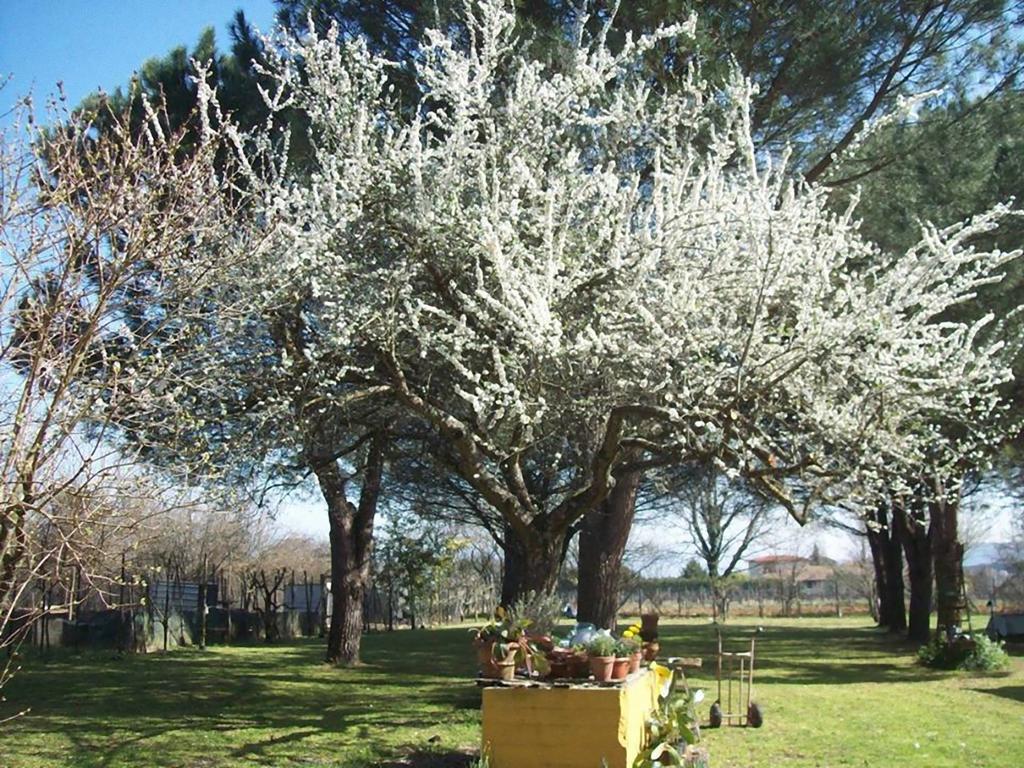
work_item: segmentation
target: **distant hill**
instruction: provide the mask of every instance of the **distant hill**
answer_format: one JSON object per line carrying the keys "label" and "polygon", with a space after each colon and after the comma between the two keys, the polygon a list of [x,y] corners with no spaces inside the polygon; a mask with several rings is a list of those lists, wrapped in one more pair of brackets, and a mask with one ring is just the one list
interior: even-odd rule
{"label": "distant hill", "polygon": [[1002,558],[1002,547],[1005,547],[1007,542],[984,542],[972,546],[965,556],[964,563],[964,568],[976,568],[995,565],[999,564]]}

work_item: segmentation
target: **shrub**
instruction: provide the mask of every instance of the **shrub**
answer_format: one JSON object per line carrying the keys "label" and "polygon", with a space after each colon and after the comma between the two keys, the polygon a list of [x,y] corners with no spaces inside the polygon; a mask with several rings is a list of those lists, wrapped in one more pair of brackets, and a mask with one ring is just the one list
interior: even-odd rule
{"label": "shrub", "polygon": [[1005,669],[1009,663],[1009,657],[1005,650],[1003,641],[993,641],[984,635],[979,635],[974,649],[966,658],[960,668],[975,671],[989,671]]}
{"label": "shrub", "polygon": [[972,671],[991,671],[1003,669],[1008,665],[1009,658],[1001,642],[994,642],[984,635],[977,635],[972,642],[960,640],[949,641],[943,637],[937,637],[917,651],[920,664],[928,667],[940,669],[958,669]]}
{"label": "shrub", "polygon": [[530,591],[511,607],[511,612],[527,621],[531,634],[538,635],[551,635],[562,615],[563,602],[561,596],[556,593],[549,594]]}

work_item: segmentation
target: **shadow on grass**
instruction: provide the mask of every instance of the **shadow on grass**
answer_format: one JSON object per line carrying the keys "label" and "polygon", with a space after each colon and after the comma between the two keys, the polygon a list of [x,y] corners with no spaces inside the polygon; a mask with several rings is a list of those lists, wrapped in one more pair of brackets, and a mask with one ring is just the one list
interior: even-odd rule
{"label": "shadow on grass", "polygon": [[314,729],[308,729],[306,730],[288,733],[259,742],[244,744],[233,751],[232,755],[236,757],[247,757],[263,755],[267,749],[276,745],[300,741],[311,735],[315,735],[318,731]]}
{"label": "shadow on grass", "polygon": [[[49,749],[63,749],[73,765],[87,767],[128,764],[152,750],[152,765],[217,765],[230,759],[268,766],[330,754],[335,764],[350,749],[372,760],[388,760],[411,735],[443,735],[450,722],[475,726],[481,696],[471,681],[472,661],[464,629],[367,636],[364,666],[342,670],[322,663],[323,643],[316,640],[270,646],[215,648],[207,652],[184,649],[167,654],[117,657],[109,653],[52,653],[46,658],[36,658],[5,692],[13,706],[30,702],[33,711],[15,725],[21,743],[34,745],[20,753],[41,755]],[[401,752],[417,759],[395,765],[462,765],[450,757],[438,763],[438,752],[408,743]],[[52,733],[64,733],[63,747],[45,747]],[[391,745],[378,736],[392,734]]]}
{"label": "shadow on grass", "polygon": [[477,759],[476,753],[461,751],[438,752],[419,750],[414,750],[405,756],[377,764],[376,768],[468,768],[473,765]]}
{"label": "shadow on grass", "polygon": [[996,688],[974,688],[973,691],[987,694],[1020,702],[1024,702],[1024,686],[1003,686]]}
{"label": "shadow on grass", "polygon": [[[755,680],[762,683],[797,684],[839,684],[924,682],[942,678],[944,673],[926,669],[912,662],[916,646],[872,627],[846,627],[802,625],[795,619],[793,624],[785,626],[766,625],[764,632],[757,634],[755,650]],[[675,625],[669,624],[660,633],[662,656],[699,656],[704,661],[700,676],[715,676],[717,637],[713,624]],[[739,620],[723,627],[723,649],[727,652],[748,652],[757,621]]]}

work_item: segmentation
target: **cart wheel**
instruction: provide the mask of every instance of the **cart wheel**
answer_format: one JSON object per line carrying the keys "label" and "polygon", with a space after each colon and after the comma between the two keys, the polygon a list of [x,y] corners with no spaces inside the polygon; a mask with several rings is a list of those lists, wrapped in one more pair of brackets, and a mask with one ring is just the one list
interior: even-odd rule
{"label": "cart wheel", "polygon": [[747,721],[748,725],[755,728],[760,728],[763,723],[763,714],[759,705],[755,702],[751,702],[748,708]]}
{"label": "cart wheel", "polygon": [[709,721],[709,728],[718,728],[721,726],[723,718],[722,711],[720,704],[716,701],[710,708]]}

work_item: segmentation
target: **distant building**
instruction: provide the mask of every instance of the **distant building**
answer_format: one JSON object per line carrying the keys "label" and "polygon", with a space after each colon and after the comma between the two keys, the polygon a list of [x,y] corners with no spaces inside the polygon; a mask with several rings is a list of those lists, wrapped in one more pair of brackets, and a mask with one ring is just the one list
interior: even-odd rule
{"label": "distant building", "polygon": [[788,576],[792,574],[794,568],[799,568],[805,564],[810,564],[809,558],[795,555],[768,555],[748,559],[748,574],[750,578],[766,578]]}
{"label": "distant building", "polygon": [[832,559],[819,555],[810,558],[797,555],[778,554],[756,557],[748,560],[748,576],[753,579],[776,579],[793,584],[798,588],[800,597],[806,599],[830,598],[835,594],[836,572],[836,563]]}

